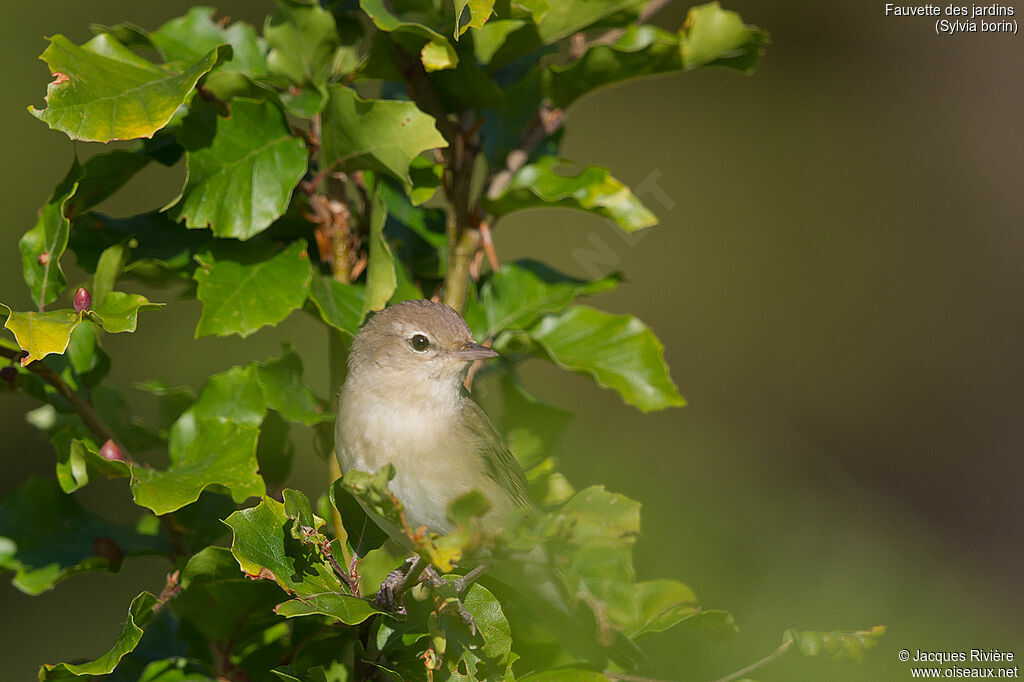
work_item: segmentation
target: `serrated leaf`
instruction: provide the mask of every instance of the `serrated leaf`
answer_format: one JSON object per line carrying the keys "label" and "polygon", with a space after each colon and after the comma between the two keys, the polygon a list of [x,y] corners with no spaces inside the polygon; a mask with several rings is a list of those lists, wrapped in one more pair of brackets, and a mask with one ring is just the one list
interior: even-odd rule
{"label": "serrated leaf", "polygon": [[287,419],[311,425],[330,419],[309,388],[302,380],[302,363],[300,358],[291,348],[286,346],[281,357],[256,366],[256,378],[263,391],[264,401],[267,407],[274,409]]}
{"label": "serrated leaf", "polygon": [[169,207],[173,220],[184,220],[189,228],[211,228],[216,236],[246,240],[263,231],[284,214],[293,190],[307,170],[307,150],[302,140],[291,135],[282,111],[274,104],[237,98],[232,101],[230,117],[224,118],[214,115],[211,108],[194,111],[186,121],[181,140],[186,149],[187,178],[180,197]]}
{"label": "serrated leaf", "polygon": [[310,85],[322,90],[334,68],[339,41],[335,20],[332,14],[317,4],[297,2],[290,0],[278,0],[278,11],[266,21],[264,36],[270,49],[266,60],[271,73],[281,75],[297,85]]}
{"label": "serrated leaf", "polygon": [[717,1],[690,8],[686,21],[680,33],[680,49],[685,69],[692,69],[703,66],[723,66],[749,73],[754,69],[763,53],[764,45],[767,41],[767,34],[756,27],[744,24],[739,14],[733,11],[722,9]]}
{"label": "serrated leaf", "polygon": [[310,300],[314,303],[324,322],[341,331],[353,335],[358,331],[362,317],[362,312],[365,296],[365,286],[352,284],[344,284],[325,276],[314,276],[310,285]]}
{"label": "serrated leaf", "polygon": [[193,276],[198,285],[197,298],[203,302],[203,313],[196,330],[196,338],[212,334],[223,336],[235,334],[245,337],[267,325],[274,326],[303,304],[307,297],[313,273],[306,250],[305,240],[296,240],[273,256],[262,259],[235,261],[226,248],[195,256],[199,266]]}
{"label": "serrated leaf", "polygon": [[54,35],[42,57],[56,78],[48,85],[45,110],[29,108],[30,112],[54,129],[64,132],[72,139],[103,142],[151,136],[169,122],[178,108],[189,102],[199,79],[230,54],[230,47],[219,47],[210,51],[189,68],[181,70],[158,66],[136,55],[110,35],[105,33],[78,47],[61,35]]}
{"label": "serrated leaf", "polygon": [[563,274],[538,261],[530,259],[504,263],[481,287],[481,299],[487,318],[487,336],[492,337],[504,330],[516,330],[525,329],[543,315],[564,311],[577,297],[603,292],[615,288],[621,277],[614,275],[591,281],[582,280]]}
{"label": "serrated leaf", "polygon": [[550,2],[547,11],[534,15],[538,32],[545,43],[551,43],[571,34],[585,29],[617,15],[622,19],[611,23],[626,24],[633,20],[641,7],[645,4],[646,0],[560,0]]}
{"label": "serrated leaf", "polygon": [[488,211],[499,217],[516,210],[543,207],[563,207],[586,211],[610,219],[624,231],[630,233],[657,224],[657,219],[626,186],[611,176],[607,169],[599,166],[589,166],[574,176],[563,172],[564,162],[549,156],[523,167],[513,178],[510,185],[499,197],[487,199],[484,204]]}
{"label": "serrated leaf", "polygon": [[155,554],[166,550],[163,538],[138,534],[133,528],[109,522],[82,507],[73,496],[66,495],[54,480],[31,476],[19,489],[6,496],[0,505],[0,569],[17,571],[11,583],[20,590],[31,595],[41,594],[75,573],[97,569],[118,570],[122,556],[136,554]]}
{"label": "serrated leaf", "polygon": [[594,46],[578,59],[562,66],[554,65],[547,68],[544,81],[545,93],[556,107],[566,108],[581,96],[600,87],[628,79],[672,71],[681,71],[683,67],[679,35],[668,32],[653,26],[628,26],[622,36],[611,44]]}
{"label": "serrated leaf", "polygon": [[545,317],[527,331],[531,339],[540,344],[549,358],[564,369],[588,374],[601,386],[615,390],[625,402],[645,412],[686,404],[670,377],[662,356],[663,346],[651,330],[641,321],[630,315],[614,315],[583,306],[573,306],[564,313]]}
{"label": "serrated leaf", "polygon": [[413,21],[405,21],[391,12],[382,0],[360,0],[360,6],[378,29],[385,32],[396,32],[409,34],[427,42],[421,45],[420,58],[426,71],[436,71],[455,67],[459,60],[456,50],[446,38],[426,25]]}
{"label": "serrated leaf", "polygon": [[148,38],[168,61],[194,62],[208,52],[223,44],[231,44],[233,56],[221,66],[222,70],[232,70],[255,76],[267,74],[267,63],[253,28],[242,22],[236,22],[226,26],[214,20],[215,10],[208,7],[192,7],[186,15],[169,20],[158,29],[148,34]]}
{"label": "serrated leaf", "polygon": [[154,618],[157,599],[153,594],[144,591],[134,598],[128,610],[128,616],[114,645],[106,654],[92,661],[80,664],[60,663],[54,665],[44,664],[40,667],[38,679],[44,681],[74,679],[80,677],[103,676],[113,671],[123,657],[134,649],[142,638],[144,629]]}
{"label": "serrated leaf", "polygon": [[334,84],[328,90],[329,99],[323,114],[322,152],[324,160],[342,170],[367,169],[389,173],[407,187],[411,187],[410,166],[415,158],[427,150],[446,147],[447,143],[436,127],[435,119],[421,111],[414,103],[406,101],[361,99],[352,88]]}
{"label": "serrated leaf", "polygon": [[366,277],[367,281],[362,313],[363,319],[371,311],[383,309],[391,298],[397,286],[397,280],[395,259],[385,238],[383,230],[387,216],[386,206],[378,188],[373,195],[370,218],[369,251]]}
{"label": "serrated leaf", "polygon": [[867,630],[824,632],[788,630],[784,633],[783,641],[794,641],[800,653],[806,656],[824,656],[837,660],[851,659],[859,662],[863,660],[865,652],[875,647],[887,629],[883,626],[875,626]]}
{"label": "serrated leaf", "polygon": [[23,235],[19,242],[22,259],[23,275],[34,302],[41,307],[52,303],[66,287],[66,279],[60,264],[60,260],[68,244],[70,223],[66,215],[67,205],[76,192],[84,172],[76,159],[68,173],[56,188],[40,212],[35,226]]}
{"label": "serrated leaf", "polygon": [[52,353],[63,354],[69,345],[71,335],[82,319],[82,314],[71,310],[60,310],[42,313],[34,312],[16,312],[1,303],[0,307],[8,310],[8,316],[4,326],[14,334],[21,349],[29,354],[21,359],[21,365],[25,366]]}
{"label": "serrated leaf", "polygon": [[336,622],[352,625],[359,624],[374,614],[382,612],[372,606],[367,600],[335,592],[328,592],[320,594],[306,595],[279,604],[275,609],[276,614],[289,618],[319,614],[326,616]]}
{"label": "serrated leaf", "polygon": [[231,551],[242,570],[251,577],[273,580],[289,594],[303,596],[342,591],[340,581],[321,560],[317,552],[309,546],[292,538],[289,529],[292,523],[285,511],[283,504],[265,496],[259,505],[232,513],[225,521],[234,533]]}
{"label": "serrated leaf", "polygon": [[164,303],[151,303],[144,296],[137,294],[129,294],[118,291],[112,291],[105,295],[102,304],[93,307],[90,312],[100,317],[99,322],[103,329],[110,333],[135,332],[137,325],[138,311],[145,309],[154,309],[163,307]]}

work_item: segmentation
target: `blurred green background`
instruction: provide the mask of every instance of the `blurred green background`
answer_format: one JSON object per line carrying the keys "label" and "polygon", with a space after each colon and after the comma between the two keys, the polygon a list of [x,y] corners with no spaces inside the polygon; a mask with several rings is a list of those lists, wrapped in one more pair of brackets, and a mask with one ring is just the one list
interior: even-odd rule
{"label": "blurred green background", "polygon": [[[752,675],[760,680],[910,680],[897,650],[999,648],[1024,656],[1024,530],[1022,524],[1024,365],[1022,134],[1022,38],[1001,34],[937,37],[928,19],[885,17],[882,3],[723,3],[773,35],[766,58],[752,79],[714,71],[635,82],[589,96],[571,109],[563,153],[578,163],[606,164],[662,218],[661,226],[628,238],[594,217],[558,210],[520,213],[500,223],[495,236],[501,259],[534,256],[579,276],[622,269],[629,283],[594,302],[609,311],[636,313],[659,334],[688,408],[643,416],[588,381],[535,362],[528,366],[527,384],[547,400],[579,411],[558,449],[563,468],[577,487],[599,483],[643,501],[645,532],[636,549],[641,578],[673,576],[690,583],[706,606],[732,610],[742,633],[721,645],[682,631],[650,637],[651,676],[701,681],[726,675],[774,650],[785,628],[832,630],[887,624],[889,633],[864,664],[822,662],[791,654]],[[90,24],[131,21],[152,29],[191,6],[182,0],[11,3],[0,26],[4,91],[0,101],[3,212],[0,302],[28,308],[16,243],[72,160],[73,144],[26,113],[26,104],[40,105],[50,74],[37,58],[54,32],[84,41]],[[34,599],[0,583],[0,678],[33,680],[38,663],[99,655],[113,642],[131,597],[143,589],[159,591],[167,565],[154,559],[129,560],[120,574],[81,575]],[[326,397],[326,338],[302,313],[248,339],[192,339],[198,304],[171,300],[166,312],[145,312],[137,334],[107,337],[116,385],[156,376],[197,386],[210,374],[251,358],[275,356],[284,340],[298,347],[316,392]],[[21,418],[35,404],[22,396],[0,391],[3,431],[0,496],[18,487],[29,473],[53,474],[49,442]],[[101,211],[124,216],[168,202],[180,188],[182,169],[149,168]],[[124,482],[93,484],[79,496],[113,516],[133,514]],[[327,486],[307,433],[301,433],[294,486],[316,495]],[[220,13],[261,25],[271,2],[220,2]],[[688,4],[672,2],[656,21],[677,28]],[[72,286],[84,278],[71,266]]]}

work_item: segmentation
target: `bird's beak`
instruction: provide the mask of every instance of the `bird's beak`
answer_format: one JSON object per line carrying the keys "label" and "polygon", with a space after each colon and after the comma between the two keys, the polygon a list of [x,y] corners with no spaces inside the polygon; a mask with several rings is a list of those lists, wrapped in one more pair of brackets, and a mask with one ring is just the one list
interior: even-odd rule
{"label": "bird's beak", "polygon": [[498,357],[498,353],[492,349],[474,342],[471,342],[464,345],[459,349],[450,354],[459,359],[467,362]]}

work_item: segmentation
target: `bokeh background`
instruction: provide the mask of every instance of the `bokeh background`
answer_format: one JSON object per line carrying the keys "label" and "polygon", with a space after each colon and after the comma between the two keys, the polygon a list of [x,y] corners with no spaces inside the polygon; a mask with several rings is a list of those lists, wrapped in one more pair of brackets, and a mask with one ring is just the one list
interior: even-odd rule
{"label": "bokeh background", "polygon": [[[661,226],[627,238],[597,218],[567,211],[531,211],[504,220],[495,235],[501,258],[538,257],[579,276],[622,269],[629,282],[594,302],[609,311],[636,313],[659,334],[688,407],[642,416],[591,382],[536,362],[527,366],[526,383],[550,402],[579,410],[558,451],[563,468],[578,487],[598,482],[643,501],[645,532],[637,547],[640,577],[674,576],[690,583],[706,606],[732,610],[742,633],[722,645],[679,631],[648,638],[652,676],[702,681],[727,674],[773,651],[785,628],[831,630],[886,625],[890,631],[865,663],[824,663],[791,653],[753,675],[760,680],[903,680],[911,677],[897,650],[999,648],[1024,657],[1024,533],[1021,496],[1024,479],[1024,242],[1022,228],[1024,38],[1000,33],[937,37],[928,19],[884,17],[883,3],[725,2],[773,35],[766,57],[753,78],[712,71],[633,82],[588,96],[571,109],[562,152],[576,162],[606,164],[660,216]],[[54,32],[85,41],[89,24],[131,21],[152,28],[188,9],[184,0],[143,3],[127,0],[10,3],[0,26],[0,195],[3,205],[0,302],[27,308],[16,243],[72,160],[73,144],[29,115],[24,107],[41,104],[49,73],[37,58]],[[81,575],[34,599],[0,583],[0,678],[32,680],[39,662],[100,655],[114,639],[132,595],[162,587],[165,563],[136,558],[117,575]],[[248,359],[276,355],[283,340],[297,346],[317,393],[327,395],[323,333],[301,313],[248,339],[191,339],[199,307],[171,299],[167,311],[144,313],[138,334],[107,338],[117,385],[155,376],[198,387],[206,376]],[[16,489],[29,473],[53,474],[51,447],[22,417],[31,400],[1,391],[0,496]],[[102,211],[123,216],[170,201],[180,186],[182,169],[149,168]],[[94,483],[79,496],[114,517],[133,513],[124,485]],[[326,485],[307,433],[300,432],[295,486],[317,495]],[[271,2],[235,0],[218,4],[221,13],[259,25]],[[665,27],[678,28],[688,3],[673,2],[656,17]],[[71,266],[71,285],[84,278]]]}

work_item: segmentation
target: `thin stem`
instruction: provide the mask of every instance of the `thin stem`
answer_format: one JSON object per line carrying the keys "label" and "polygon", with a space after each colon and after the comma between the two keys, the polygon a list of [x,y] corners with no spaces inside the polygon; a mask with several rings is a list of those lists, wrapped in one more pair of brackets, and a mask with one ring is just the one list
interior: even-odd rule
{"label": "thin stem", "polygon": [[769,655],[746,667],[731,674],[714,681],[715,682],[731,682],[745,676],[754,670],[775,660],[787,652],[792,645],[793,640],[789,639]]}

